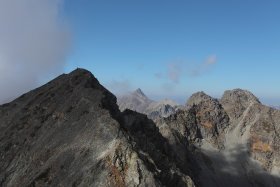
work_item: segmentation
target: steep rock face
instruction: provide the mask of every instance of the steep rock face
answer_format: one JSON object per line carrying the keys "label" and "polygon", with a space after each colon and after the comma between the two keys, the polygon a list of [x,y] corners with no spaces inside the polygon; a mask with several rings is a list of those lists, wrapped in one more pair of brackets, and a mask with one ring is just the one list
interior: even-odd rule
{"label": "steep rock face", "polygon": [[214,99],[202,92],[196,93],[188,100],[185,110],[179,111],[165,119],[157,120],[157,125],[164,137],[166,137],[175,150],[182,155],[185,153],[182,146],[187,144],[188,149],[192,149],[193,156],[189,157],[196,166],[192,172],[195,173],[196,180],[200,182],[200,186],[280,186],[279,159],[279,136],[278,134],[280,126],[279,122],[280,118],[279,111],[262,105],[254,95],[247,91],[236,89],[237,90],[227,91],[221,100]]}
{"label": "steep rock face", "polygon": [[234,90],[229,90],[224,93],[220,101],[223,106],[227,112],[229,116],[233,119],[237,119],[241,117],[241,116],[248,107],[253,103],[260,103],[260,102],[257,97],[256,98],[253,94],[246,90],[236,89]]}
{"label": "steep rock face", "polygon": [[156,120],[156,123],[162,136],[166,138],[171,146],[174,152],[177,156],[177,160],[178,160],[184,165],[183,163],[191,163],[191,165],[187,168],[191,168],[194,176],[196,176],[197,167],[196,160],[192,159],[193,155],[193,148],[192,144],[200,143],[202,136],[197,124],[196,118],[194,110],[178,110],[175,114],[170,116],[166,118],[163,118]]}
{"label": "steep rock face", "polygon": [[[136,113],[120,113],[116,104],[116,98],[101,85],[89,71],[78,69],[71,73],[62,75],[43,86],[24,95],[10,103],[0,106],[0,186],[164,186],[195,186],[189,175],[190,171],[181,169],[176,162],[176,158],[168,153],[171,148],[165,139],[158,133],[154,124],[146,118],[141,119],[141,123],[129,119],[138,118]],[[150,124],[145,127],[151,131],[142,131],[140,124]]]}
{"label": "steep rock face", "polygon": [[247,129],[250,127],[248,138],[250,148],[250,152],[253,158],[259,161],[266,170],[271,171],[276,174],[280,175],[280,138],[279,134],[280,130],[280,111],[275,110],[271,108],[262,105],[258,105],[253,106],[248,113],[248,117],[246,119],[244,123]]}
{"label": "steep rock face", "polygon": [[279,149],[280,138],[279,134],[280,126],[280,112],[277,110],[266,106],[261,104],[259,100],[251,93],[247,91],[238,89],[237,90],[227,91],[225,93],[221,100],[222,105],[223,105],[226,111],[231,117],[232,131],[237,139],[236,142],[248,145],[248,150],[251,155],[255,160],[259,161],[262,167],[269,171],[279,175],[280,174]]}
{"label": "steep rock face", "polygon": [[205,139],[214,145],[221,148],[223,146],[223,142],[225,137],[225,132],[226,130],[229,126],[229,118],[227,114],[218,100],[211,97],[207,95],[203,92],[200,92],[193,94],[187,102],[187,104],[186,104],[188,108],[192,108],[195,112],[196,119],[197,123],[197,127],[199,128],[202,138]]}
{"label": "steep rock face", "polygon": [[123,120],[126,128],[132,136],[137,145],[137,149],[140,148],[140,157],[146,155],[150,155],[142,160],[148,161],[148,166],[150,166],[155,176],[163,182],[161,184],[165,186],[193,186],[193,183],[189,176],[185,174],[192,174],[192,169],[190,164],[186,156],[184,159],[180,159],[180,155],[173,151],[173,147],[160,133],[158,128],[154,124],[152,120],[148,119],[146,115],[140,114],[130,110],[125,110],[123,113],[124,117]]}

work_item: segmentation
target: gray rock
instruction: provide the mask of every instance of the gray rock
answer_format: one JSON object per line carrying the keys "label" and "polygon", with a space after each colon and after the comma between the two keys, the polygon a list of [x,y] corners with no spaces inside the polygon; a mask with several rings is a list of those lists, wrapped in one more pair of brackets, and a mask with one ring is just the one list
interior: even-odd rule
{"label": "gray rock", "polygon": [[265,170],[271,172],[275,174],[280,175],[280,162],[279,158],[280,154],[279,149],[280,138],[279,134],[280,126],[280,111],[270,107],[264,105],[250,92],[238,89],[239,90],[226,91],[221,101],[226,111],[231,117],[231,127],[237,130],[231,132],[235,132],[234,136],[239,137],[240,143],[247,144],[248,150],[253,159],[257,160]]}
{"label": "gray rock", "polygon": [[269,186],[280,186],[279,153],[279,142],[280,114],[278,110],[262,105],[256,97],[252,93],[239,89],[226,92],[220,101],[209,96],[203,92],[199,92],[191,96],[186,105],[186,108],[177,112],[166,119],[161,119],[156,121],[161,133],[170,143],[176,153],[190,159],[193,165],[190,165],[195,181],[199,181],[198,186]]}
{"label": "gray rock", "polygon": [[[23,95],[12,102],[0,106],[0,186],[170,186],[252,186],[280,186],[280,122],[280,111],[263,105],[259,101],[252,93],[238,89],[226,92],[220,100],[213,98],[202,92],[197,93],[191,96],[185,107],[179,109],[169,101],[154,103],[145,96],[141,90],[137,90],[133,95],[138,99],[140,107],[134,110],[146,109],[159,111],[153,121],[145,115],[126,109],[121,112],[117,104],[116,97],[104,88],[90,72],[82,69],[78,69],[68,74],[64,74],[43,86]],[[166,118],[158,118],[166,114]]]}
{"label": "gray rock", "polygon": [[125,111],[123,110],[128,109],[141,113],[145,113],[144,112],[153,101],[146,96],[142,91],[142,90],[138,88],[138,89],[131,93],[118,97],[118,104],[121,111]]}
{"label": "gray rock", "polygon": [[226,129],[228,129],[230,124],[229,123],[229,118],[227,114],[218,100],[208,95],[203,92],[199,92],[194,94],[193,94],[187,102],[187,105],[186,103],[187,108],[193,108],[195,112],[196,122],[198,128],[203,139],[205,139],[210,142],[213,146],[221,148],[223,147],[223,141],[224,143]]}
{"label": "gray rock", "polygon": [[172,153],[172,148],[159,132],[154,123],[143,115],[130,111],[120,112],[116,103],[116,97],[104,88],[90,72],[82,69],[77,69],[71,73],[62,75],[45,85],[22,96],[10,103],[0,106],[0,186],[194,186],[189,169],[180,164]]}
{"label": "gray rock", "polygon": [[128,109],[144,114],[145,114],[151,119],[155,120],[163,117],[167,117],[175,113],[175,111],[182,107],[172,100],[166,99],[159,101],[154,101],[150,99],[144,94],[142,90],[138,88],[138,89],[131,93],[118,97],[118,104],[121,111],[125,111],[123,110]]}
{"label": "gray rock", "polygon": [[172,100],[166,99],[159,101],[155,102],[157,101],[152,102],[144,112],[144,113],[148,115],[149,118],[154,120],[157,119],[161,118],[165,118],[175,113],[181,106]]}
{"label": "gray rock", "polygon": [[259,99],[250,92],[246,90],[236,89],[232,90],[225,91],[220,101],[223,106],[228,112],[229,116],[232,118],[237,118],[241,117],[241,116],[246,109],[252,103],[260,103]]}

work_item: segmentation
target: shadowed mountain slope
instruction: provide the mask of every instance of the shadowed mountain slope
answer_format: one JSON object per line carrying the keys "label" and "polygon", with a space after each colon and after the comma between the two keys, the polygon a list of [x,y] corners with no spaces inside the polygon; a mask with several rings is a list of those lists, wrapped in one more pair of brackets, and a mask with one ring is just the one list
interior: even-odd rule
{"label": "shadowed mountain slope", "polygon": [[78,69],[68,74],[62,75],[45,85],[22,96],[10,103],[0,106],[0,186],[195,186],[189,175],[192,173],[186,163],[181,165],[177,162],[176,155],[172,154],[172,149],[166,139],[162,137],[154,123],[145,116],[131,111],[120,112],[116,103],[116,98],[102,86],[90,72],[82,69]]}
{"label": "shadowed mountain slope", "polygon": [[[202,92],[192,94],[185,107],[176,110],[175,113],[165,118],[156,118],[155,122],[145,115],[126,109],[120,113],[115,96],[105,89],[89,71],[78,69],[68,74],[64,74],[43,86],[23,95],[12,102],[0,106],[0,186],[127,186],[195,186],[199,187],[248,186],[280,186],[280,135],[280,111],[263,105],[259,101],[252,93],[239,89],[227,91],[220,100],[213,98]],[[136,90],[135,95],[143,101],[153,103],[145,96],[141,90]],[[154,104],[156,108],[160,105]]]}

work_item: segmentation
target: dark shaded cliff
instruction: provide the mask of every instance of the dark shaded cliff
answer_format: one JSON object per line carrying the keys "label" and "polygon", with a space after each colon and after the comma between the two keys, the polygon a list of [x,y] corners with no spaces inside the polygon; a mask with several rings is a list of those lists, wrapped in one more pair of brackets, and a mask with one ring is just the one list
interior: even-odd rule
{"label": "dark shaded cliff", "polygon": [[176,155],[172,154],[171,148],[166,139],[162,137],[154,123],[143,115],[128,111],[121,113],[118,108],[115,96],[105,89],[89,71],[78,69],[68,74],[62,75],[45,85],[22,96],[10,103],[0,106],[0,186],[193,186],[194,184],[190,177],[190,170],[184,165],[180,165],[176,160]]}

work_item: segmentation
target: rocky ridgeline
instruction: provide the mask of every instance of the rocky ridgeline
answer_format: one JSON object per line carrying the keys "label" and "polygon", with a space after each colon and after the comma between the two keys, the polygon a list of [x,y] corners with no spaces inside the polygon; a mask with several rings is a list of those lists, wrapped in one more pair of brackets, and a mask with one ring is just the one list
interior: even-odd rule
{"label": "rocky ridgeline", "polygon": [[259,100],[250,92],[237,89],[238,90],[227,91],[222,98],[221,102],[231,119],[231,126],[238,130],[237,131],[236,136],[242,141],[239,143],[246,143],[251,156],[260,163],[262,167],[271,172],[280,175],[279,145],[280,137],[278,133],[280,129],[280,111],[274,109],[261,104]]}
{"label": "rocky ridgeline", "polygon": [[128,110],[121,113],[116,103],[116,98],[97,81],[89,71],[78,69],[71,73],[62,75],[45,85],[22,96],[10,103],[0,106],[0,186],[194,186],[191,176],[191,171],[186,163],[182,164],[178,162],[172,148],[159,132],[154,123],[145,116]]}
{"label": "rocky ridgeline", "polygon": [[[177,108],[173,111],[168,106],[174,105],[169,101],[165,101],[159,104],[149,100],[141,90],[134,92],[134,97],[127,97],[130,104],[137,98],[137,105],[131,104],[132,110],[124,109],[129,106],[119,105],[123,112],[119,110],[116,97],[104,88],[90,72],[82,69],[78,69],[68,74],[62,75],[43,86],[23,95],[10,103],[0,106],[0,186],[199,186],[213,187],[234,186],[280,186],[280,151],[279,147],[280,139],[280,111],[263,105],[252,93],[239,89],[226,91],[220,100],[213,98],[202,92],[192,95],[184,107]],[[153,117],[135,112],[150,107],[161,111]],[[171,111],[165,118],[159,117]],[[162,110],[162,103],[166,108]]]}
{"label": "rocky ridgeline", "polygon": [[198,173],[196,180],[201,182],[200,185],[205,186],[280,186],[279,178],[280,174],[279,169],[279,152],[280,112],[272,108],[262,105],[258,99],[251,93],[237,88],[236,90],[226,91],[220,101],[207,95],[203,92],[199,92],[191,96],[186,105],[186,109],[178,112],[165,119],[157,120],[157,124],[163,136],[175,147],[184,144],[194,148],[193,152],[195,156],[194,161],[197,165]]}

